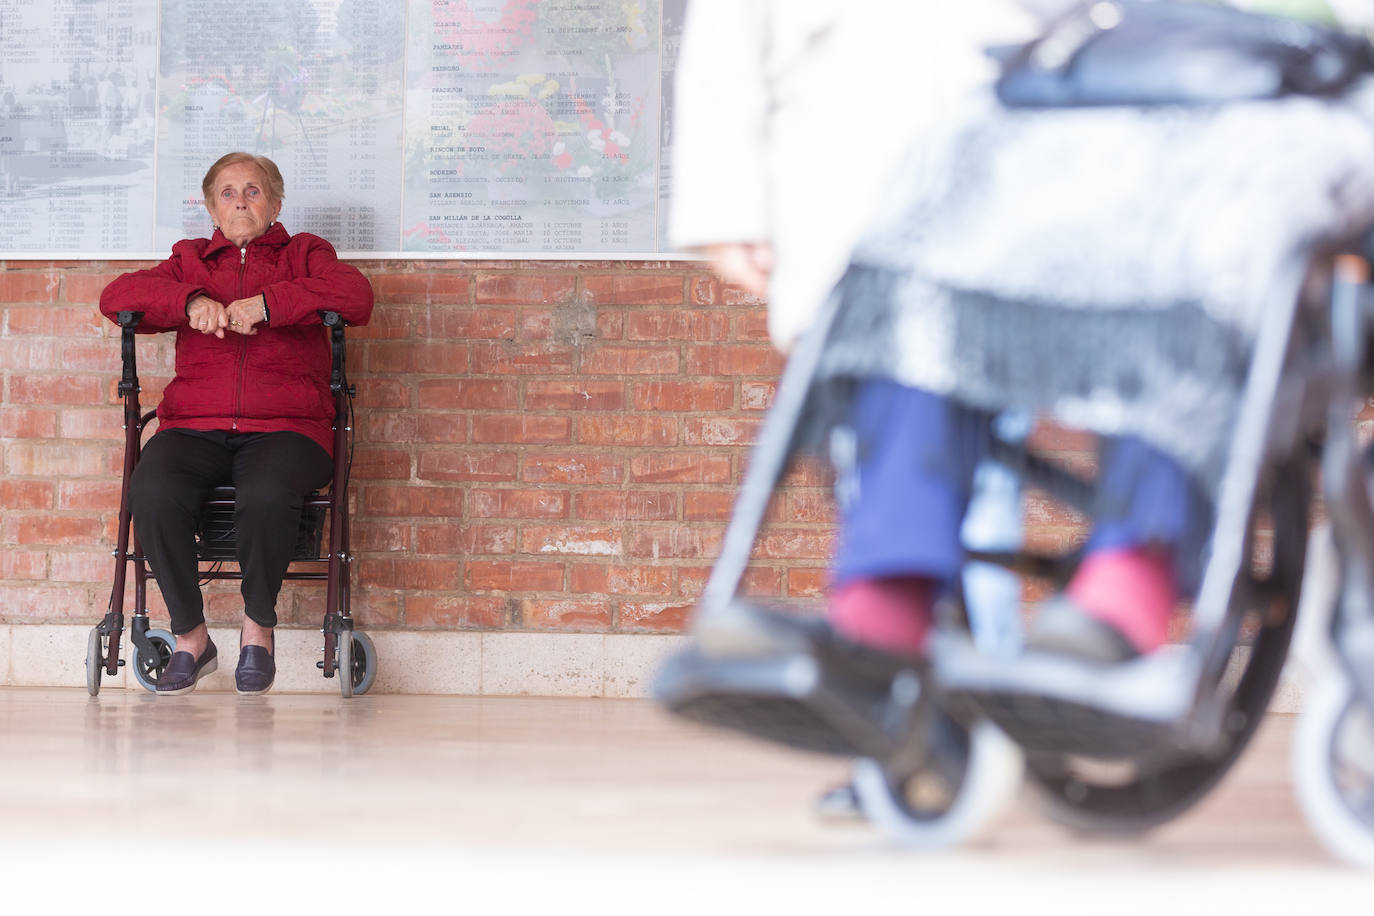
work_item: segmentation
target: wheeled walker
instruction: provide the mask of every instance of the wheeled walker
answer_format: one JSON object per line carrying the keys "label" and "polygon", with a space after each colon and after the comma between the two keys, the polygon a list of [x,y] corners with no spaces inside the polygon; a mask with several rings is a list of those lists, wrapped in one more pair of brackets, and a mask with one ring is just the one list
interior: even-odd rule
{"label": "wheeled walker", "polygon": [[[292,562],[285,579],[326,581],[322,658],[316,664],[326,678],[337,678],[344,698],[366,693],[376,680],[377,656],[374,644],[365,633],[355,630],[350,608],[351,557],[349,539],[348,483],[351,459],[352,403],[356,388],[347,381],[345,355],[345,321],[337,312],[322,312],[321,318],[330,335],[332,357],[330,386],[334,399],[334,474],[326,492],[313,494],[305,503]],[[175,649],[175,637],[170,631],[151,627],[146,599],[150,570],[131,526],[130,481],[141,452],[145,427],[156,417],[156,410],[142,411],[135,348],[135,329],[143,315],[137,312],[120,312],[122,372],[118,390],[123,400],[125,441],[113,584],[107,614],[89,633],[86,660],[86,678],[89,695],[98,696],[103,675],[115,675],[125,662],[120,653],[125,626],[126,583],[131,569],[133,576],[133,606],[129,629],[134,677],[141,686],[153,692]],[[197,559],[201,564],[200,581],[243,578],[240,570],[222,568],[225,562],[236,563],[236,536],[233,525],[234,487],[216,487],[205,504],[197,536]]]}
{"label": "wheeled walker", "polygon": [[[1289,248],[1249,307],[1255,318],[1217,472],[1205,492],[1211,518],[1187,637],[1163,650],[1109,668],[1031,649],[1010,654],[986,651],[971,636],[978,613],[952,588],[924,658],[902,659],[843,643],[822,623],[742,601],[738,587],[772,492],[795,454],[844,428],[826,407],[846,381],[833,375],[833,353],[861,324],[851,312],[867,266],[857,262],[822,316],[793,352],[758,442],[722,550],[693,622],[693,646],[663,667],[657,696],[675,713],[804,749],[855,758],[854,788],[864,814],[895,837],[917,846],[965,842],[987,827],[1024,778],[1053,818],[1081,830],[1135,833],[1165,823],[1203,798],[1239,758],[1261,721],[1285,664],[1301,604],[1312,631],[1320,680],[1305,706],[1295,743],[1297,791],[1316,833],[1340,856],[1374,866],[1374,585],[1374,515],[1370,495],[1370,463],[1356,441],[1352,417],[1371,393],[1373,299],[1367,264],[1371,212]],[[1092,474],[1051,461],[1032,436],[1024,441],[993,440],[990,449],[1030,487],[1091,517],[1100,494]],[[1080,557],[1073,544],[1055,550],[965,551],[968,563],[996,564],[1050,590],[1068,581]],[[1307,556],[1317,477],[1330,521]]]}

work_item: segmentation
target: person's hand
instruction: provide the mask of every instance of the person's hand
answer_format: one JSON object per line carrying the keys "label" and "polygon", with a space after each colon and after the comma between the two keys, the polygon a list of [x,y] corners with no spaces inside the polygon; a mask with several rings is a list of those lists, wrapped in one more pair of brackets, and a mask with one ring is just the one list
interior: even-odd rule
{"label": "person's hand", "polygon": [[256,295],[251,297],[236,300],[225,307],[225,311],[229,331],[251,336],[257,333],[256,324],[262,321],[264,317],[264,307],[262,295]]}
{"label": "person's hand", "polygon": [[702,250],[711,260],[713,269],[724,279],[740,286],[762,299],[767,297],[768,283],[774,264],[774,256],[771,244],[764,242],[733,242],[704,246]]}
{"label": "person's hand", "polygon": [[228,326],[229,322],[225,307],[217,301],[201,293],[188,303],[186,310],[189,326],[194,330],[207,334],[213,334],[220,338],[224,338],[224,329]]}

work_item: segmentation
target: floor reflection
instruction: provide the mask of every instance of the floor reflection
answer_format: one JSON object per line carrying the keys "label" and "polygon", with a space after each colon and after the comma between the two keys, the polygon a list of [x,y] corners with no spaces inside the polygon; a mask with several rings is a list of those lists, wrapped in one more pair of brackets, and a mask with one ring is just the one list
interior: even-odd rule
{"label": "floor reflection", "polygon": [[[10,839],[60,848],[130,829],[139,841],[193,849],[199,843],[369,844],[409,850],[472,848],[622,857],[640,855],[715,857],[759,856],[794,863],[862,860],[878,868],[911,866],[867,825],[826,826],[809,814],[817,791],[847,776],[843,762],[784,752],[672,721],[649,701],[376,695],[345,700],[333,695],[198,693],[178,698],[159,698],[140,690],[107,690],[92,699],[81,690],[0,689],[0,818]],[[1199,868],[1330,869],[1331,860],[1311,836],[1293,798],[1288,758],[1292,719],[1273,717],[1235,772],[1196,811],[1141,841],[1109,844],[1084,842],[1049,822],[1027,801],[1010,810],[990,845],[952,853],[960,863],[1174,874]]]}

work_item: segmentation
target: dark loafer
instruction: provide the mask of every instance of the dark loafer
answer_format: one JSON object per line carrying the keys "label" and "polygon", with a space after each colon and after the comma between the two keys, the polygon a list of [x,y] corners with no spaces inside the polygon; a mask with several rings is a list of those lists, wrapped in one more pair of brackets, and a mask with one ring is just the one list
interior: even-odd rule
{"label": "dark loafer", "polygon": [[267,692],[272,686],[276,671],[273,653],[265,647],[250,645],[241,648],[240,658],[235,673],[236,692],[241,695],[259,695]]}
{"label": "dark loafer", "polygon": [[156,694],[168,696],[185,694],[194,690],[199,680],[217,670],[217,649],[211,640],[199,658],[195,658],[187,651],[175,651],[156,684]]}

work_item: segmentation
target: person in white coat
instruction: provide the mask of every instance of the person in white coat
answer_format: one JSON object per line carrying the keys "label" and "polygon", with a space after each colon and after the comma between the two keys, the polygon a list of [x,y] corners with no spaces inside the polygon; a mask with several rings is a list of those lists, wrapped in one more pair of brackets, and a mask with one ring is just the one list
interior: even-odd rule
{"label": "person in white coat", "polygon": [[982,48],[1025,40],[1034,34],[1037,20],[1012,0],[961,0],[957,3],[892,3],[881,0],[690,0],[676,76],[673,163],[674,185],[669,227],[674,246],[707,254],[722,277],[769,301],[769,329],[776,346],[785,351],[809,325],[823,299],[843,271],[851,249],[869,221],[894,169],[923,126],[993,75],[995,67]]}

